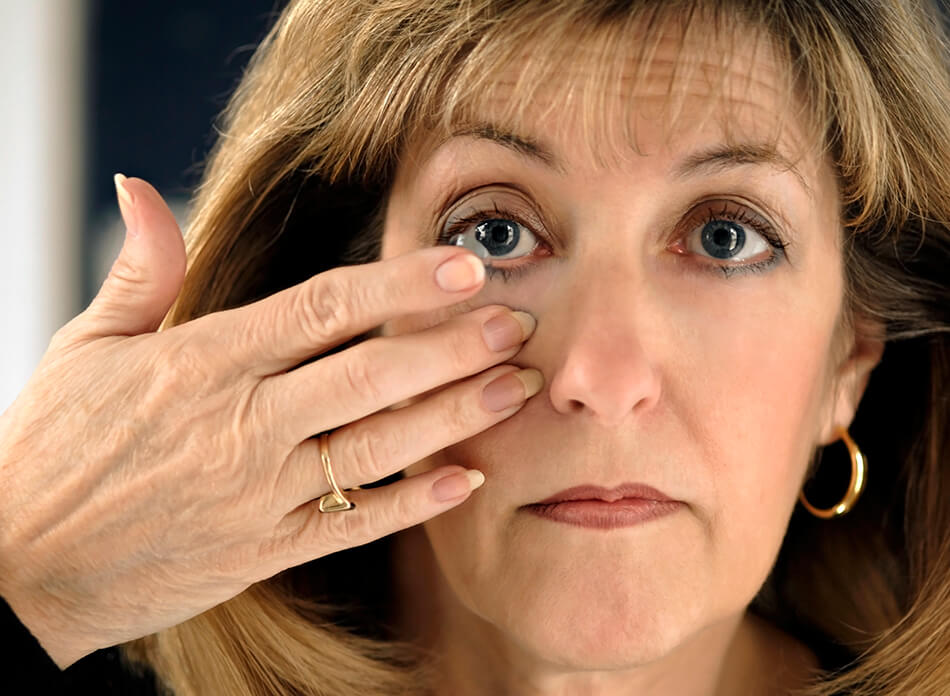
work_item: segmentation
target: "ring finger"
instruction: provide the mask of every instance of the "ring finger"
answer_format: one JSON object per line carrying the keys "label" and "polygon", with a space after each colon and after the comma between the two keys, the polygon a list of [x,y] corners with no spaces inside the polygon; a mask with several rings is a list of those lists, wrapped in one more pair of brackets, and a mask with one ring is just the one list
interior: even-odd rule
{"label": "ring finger", "polygon": [[[382,479],[446,447],[472,436],[513,415],[523,406],[526,400],[538,392],[543,384],[541,373],[534,369],[521,369],[511,365],[501,365],[487,370],[476,377],[451,385],[415,403],[397,410],[380,412],[333,431],[327,442],[334,479],[342,489],[351,488]],[[283,509],[290,509],[329,492],[330,488],[322,469],[319,439],[313,438],[305,441],[292,451],[281,470],[281,476],[275,483],[277,499],[283,501]]]}

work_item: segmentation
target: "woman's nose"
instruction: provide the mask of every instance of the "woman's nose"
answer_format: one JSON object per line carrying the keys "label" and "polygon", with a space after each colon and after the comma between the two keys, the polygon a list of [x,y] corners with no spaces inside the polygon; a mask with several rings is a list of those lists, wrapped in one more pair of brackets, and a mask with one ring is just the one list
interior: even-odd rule
{"label": "woman's nose", "polygon": [[[586,414],[608,425],[618,425],[633,414],[643,414],[659,400],[661,386],[656,360],[659,356],[651,355],[645,347],[661,344],[646,334],[656,322],[657,310],[651,310],[642,284],[632,279],[629,270],[614,269],[613,272],[585,278],[585,282],[573,284],[564,302],[551,301],[546,315],[538,325],[548,324],[558,338],[552,344],[548,365],[553,365],[553,373],[548,374],[550,400],[557,411],[564,414]],[[560,315],[555,322],[552,314]]]}

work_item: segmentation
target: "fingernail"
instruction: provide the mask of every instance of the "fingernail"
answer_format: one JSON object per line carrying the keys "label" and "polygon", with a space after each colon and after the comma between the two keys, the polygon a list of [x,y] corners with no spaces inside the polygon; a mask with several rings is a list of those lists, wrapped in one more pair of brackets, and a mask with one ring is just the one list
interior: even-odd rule
{"label": "fingernail", "polygon": [[482,401],[486,408],[494,412],[498,412],[519,405],[540,391],[543,385],[543,377],[539,370],[528,368],[504,375],[494,380],[483,389],[482,396]]}
{"label": "fingernail", "polygon": [[134,212],[134,198],[130,191],[126,188],[125,183],[127,177],[121,173],[114,174],[114,180],[120,212],[128,235],[134,237],[138,235],[138,231],[135,223]]}
{"label": "fingernail", "polygon": [[466,253],[455,257],[441,264],[436,270],[435,279],[440,288],[448,292],[457,292],[469,289],[479,284],[485,276],[484,264],[473,254]]}
{"label": "fingernail", "polygon": [[447,502],[461,497],[481,486],[485,480],[485,476],[479,471],[472,468],[463,472],[451,474],[440,479],[433,484],[432,491],[434,499],[439,502]]}
{"label": "fingernail", "polygon": [[534,331],[536,324],[535,319],[528,313],[521,311],[513,311],[497,315],[486,321],[483,327],[483,334],[485,342],[491,350],[500,352],[516,346],[524,342]]}

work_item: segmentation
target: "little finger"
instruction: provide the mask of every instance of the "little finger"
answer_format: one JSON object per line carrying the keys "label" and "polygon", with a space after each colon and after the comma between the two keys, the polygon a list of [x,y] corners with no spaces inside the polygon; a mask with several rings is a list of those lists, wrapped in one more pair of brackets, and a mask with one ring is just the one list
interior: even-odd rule
{"label": "little finger", "polygon": [[346,511],[323,513],[319,511],[319,500],[314,500],[300,506],[284,517],[278,525],[269,544],[274,553],[281,556],[281,564],[285,567],[295,566],[337,551],[358,546],[423,522],[464,502],[472,491],[484,482],[484,476],[478,470],[468,470],[456,465],[448,465],[374,489],[348,491],[347,496],[356,507]]}

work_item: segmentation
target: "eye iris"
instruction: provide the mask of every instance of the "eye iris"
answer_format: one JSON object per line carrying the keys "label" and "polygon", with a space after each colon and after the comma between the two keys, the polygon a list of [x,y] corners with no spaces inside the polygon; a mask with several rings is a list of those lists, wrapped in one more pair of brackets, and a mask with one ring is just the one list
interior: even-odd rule
{"label": "eye iris", "polygon": [[490,219],[479,223],[475,229],[477,241],[486,247],[491,253],[501,255],[508,253],[516,247],[520,236],[517,224],[511,221],[502,219]]}
{"label": "eye iris", "polygon": [[717,258],[730,258],[740,251],[745,243],[745,232],[741,226],[726,220],[714,220],[709,222],[703,227],[701,240],[703,247],[708,253]]}

